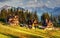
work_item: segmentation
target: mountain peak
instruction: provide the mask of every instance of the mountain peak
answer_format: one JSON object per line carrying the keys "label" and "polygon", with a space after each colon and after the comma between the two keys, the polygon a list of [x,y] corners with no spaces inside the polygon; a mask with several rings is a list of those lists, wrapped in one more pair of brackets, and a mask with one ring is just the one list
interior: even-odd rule
{"label": "mountain peak", "polygon": [[5,9],[9,7],[10,7],[12,6],[5,5],[1,8],[5,8]]}

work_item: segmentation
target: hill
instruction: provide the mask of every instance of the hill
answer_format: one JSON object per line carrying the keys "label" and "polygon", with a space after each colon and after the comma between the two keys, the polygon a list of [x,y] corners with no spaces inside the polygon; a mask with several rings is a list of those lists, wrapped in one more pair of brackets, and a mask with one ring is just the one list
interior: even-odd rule
{"label": "hill", "polygon": [[[60,31],[58,30],[49,30],[51,31],[47,30],[46,31],[42,29],[30,29],[23,27],[15,26],[11,26],[7,25],[7,26],[0,23],[0,33],[1,33],[5,35],[2,36],[5,37],[6,34],[8,38],[8,36],[13,38],[15,37],[16,38],[60,38]],[[0,34],[0,35],[1,37],[2,35]],[[12,36],[13,36],[14,37],[12,37]]]}

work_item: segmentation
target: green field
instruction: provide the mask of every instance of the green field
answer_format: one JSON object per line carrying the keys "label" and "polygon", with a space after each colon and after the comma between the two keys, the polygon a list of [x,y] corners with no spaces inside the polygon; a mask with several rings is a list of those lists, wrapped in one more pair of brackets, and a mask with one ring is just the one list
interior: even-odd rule
{"label": "green field", "polygon": [[29,29],[24,27],[14,26],[4,25],[0,23],[0,38],[60,38],[60,30],[49,30],[37,29]]}

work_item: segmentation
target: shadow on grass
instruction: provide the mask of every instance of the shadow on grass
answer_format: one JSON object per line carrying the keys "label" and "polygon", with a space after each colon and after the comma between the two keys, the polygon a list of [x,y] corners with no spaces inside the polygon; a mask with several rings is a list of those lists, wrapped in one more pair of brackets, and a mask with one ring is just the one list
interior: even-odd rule
{"label": "shadow on grass", "polygon": [[44,38],[39,36],[30,35],[26,34],[28,35],[19,37],[8,34],[0,33],[1,34],[2,34],[9,37],[14,38]]}
{"label": "shadow on grass", "polygon": [[4,36],[8,36],[12,38],[19,38],[19,37],[8,34],[0,33],[1,34],[6,35]]}

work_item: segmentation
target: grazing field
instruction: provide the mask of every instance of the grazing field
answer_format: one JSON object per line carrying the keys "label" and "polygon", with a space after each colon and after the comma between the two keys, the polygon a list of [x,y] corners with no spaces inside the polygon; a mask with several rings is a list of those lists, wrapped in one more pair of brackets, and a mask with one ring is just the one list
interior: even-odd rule
{"label": "grazing field", "polygon": [[0,34],[0,38],[12,38],[12,37],[4,35],[5,34]]}
{"label": "grazing field", "polygon": [[35,29],[29,29],[24,27],[14,26],[4,25],[0,23],[0,38],[60,38],[60,30],[49,30],[37,29],[39,28]]}

